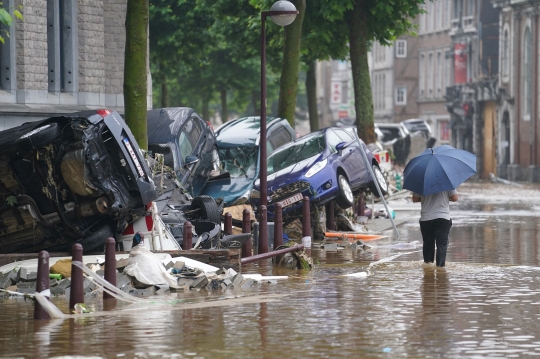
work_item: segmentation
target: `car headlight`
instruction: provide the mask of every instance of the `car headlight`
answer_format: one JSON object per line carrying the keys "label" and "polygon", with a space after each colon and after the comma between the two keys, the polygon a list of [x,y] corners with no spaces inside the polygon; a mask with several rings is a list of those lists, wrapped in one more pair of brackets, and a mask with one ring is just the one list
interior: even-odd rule
{"label": "car headlight", "polygon": [[329,160],[325,159],[323,160],[318,162],[309,169],[305,175],[305,177],[309,178],[319,172],[327,165],[328,161]]}

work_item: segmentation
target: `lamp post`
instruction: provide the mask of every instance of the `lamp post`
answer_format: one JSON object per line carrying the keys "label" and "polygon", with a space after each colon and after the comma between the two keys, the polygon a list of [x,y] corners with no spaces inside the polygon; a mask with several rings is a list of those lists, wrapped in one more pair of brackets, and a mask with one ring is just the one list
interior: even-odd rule
{"label": "lamp post", "polygon": [[261,103],[260,126],[260,205],[267,205],[267,157],[266,134],[267,130],[266,119],[266,38],[265,21],[268,16],[276,24],[280,26],[286,26],[292,23],[295,19],[298,12],[292,2],[280,0],[273,4],[270,10],[261,12]]}
{"label": "lamp post", "polygon": [[[274,3],[269,11],[263,11],[261,14],[261,103],[260,126],[260,187],[260,206],[267,206],[268,191],[267,190],[267,148],[266,135],[267,131],[266,116],[266,38],[265,21],[268,16],[276,24],[280,26],[286,26],[292,23],[295,19],[298,12],[295,6],[291,2],[281,0]],[[259,226],[259,243],[263,242],[267,243],[267,232],[262,230],[267,226]]]}

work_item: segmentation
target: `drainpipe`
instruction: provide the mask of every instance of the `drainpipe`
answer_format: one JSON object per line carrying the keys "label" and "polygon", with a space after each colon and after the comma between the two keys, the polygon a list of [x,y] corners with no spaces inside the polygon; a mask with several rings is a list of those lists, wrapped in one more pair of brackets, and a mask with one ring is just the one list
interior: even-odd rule
{"label": "drainpipe", "polygon": [[517,23],[517,32],[515,27],[514,29],[515,41],[515,49],[514,54],[518,54],[516,65],[515,78],[516,78],[515,85],[515,94],[516,104],[515,102],[516,109],[515,113],[516,115],[515,119],[516,127],[516,141],[514,163],[519,164],[521,158],[520,155],[520,136],[521,108],[521,103],[520,99],[521,91],[520,92],[522,82],[521,75],[521,57],[519,54],[523,55],[520,51],[521,45],[521,33],[522,31],[521,14],[515,12],[515,19]]}
{"label": "drainpipe", "polygon": [[[531,116],[531,124],[532,128],[530,132],[531,140],[531,165],[538,166],[537,157],[537,142],[536,144],[538,117],[538,81],[533,81],[534,86],[533,87],[533,112]],[[533,78],[536,79],[538,78],[538,58],[539,54],[538,37],[538,30],[539,10],[537,7],[534,12],[533,33],[533,47],[534,45],[533,54]]]}

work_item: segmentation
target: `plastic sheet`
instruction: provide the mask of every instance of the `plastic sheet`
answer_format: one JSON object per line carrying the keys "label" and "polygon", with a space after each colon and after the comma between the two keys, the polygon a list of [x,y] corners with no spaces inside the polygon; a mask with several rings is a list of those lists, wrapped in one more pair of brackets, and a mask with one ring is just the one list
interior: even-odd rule
{"label": "plastic sheet", "polygon": [[124,273],[136,278],[141,283],[148,285],[167,285],[173,288],[179,288],[177,284],[176,278],[170,275],[162,264],[162,260],[149,250],[139,244],[131,249],[129,258],[128,259],[128,264],[124,269]]}

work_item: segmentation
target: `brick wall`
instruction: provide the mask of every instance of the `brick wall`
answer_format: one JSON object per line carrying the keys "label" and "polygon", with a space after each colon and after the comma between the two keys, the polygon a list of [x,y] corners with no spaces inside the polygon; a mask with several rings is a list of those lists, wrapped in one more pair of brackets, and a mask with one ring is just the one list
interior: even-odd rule
{"label": "brick wall", "polygon": [[79,52],[78,56],[79,68],[79,92],[105,93],[105,62],[104,15],[103,0],[78,0],[78,18]]}
{"label": "brick wall", "polygon": [[125,39],[125,24],[127,4],[127,0],[104,0],[105,42],[105,93],[110,94],[123,94],[123,78]]}
{"label": "brick wall", "polygon": [[17,72],[17,88],[29,90],[48,90],[47,76],[47,4],[46,0],[17,0],[16,4],[23,6],[24,20],[16,20],[16,42],[17,54],[16,58]]}

